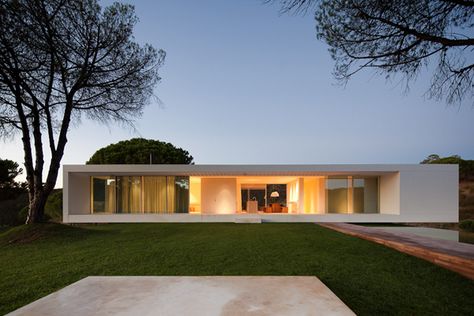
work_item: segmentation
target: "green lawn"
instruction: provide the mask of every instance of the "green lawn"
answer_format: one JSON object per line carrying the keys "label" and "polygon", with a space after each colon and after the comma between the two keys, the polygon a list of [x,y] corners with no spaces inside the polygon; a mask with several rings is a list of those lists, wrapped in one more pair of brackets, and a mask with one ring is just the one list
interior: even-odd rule
{"label": "green lawn", "polygon": [[446,314],[466,315],[474,313],[474,282],[422,260],[398,252],[377,244],[351,237],[311,224],[125,224],[91,225],[76,227],[53,224],[44,224],[31,227],[22,226],[0,233],[0,314],[6,313],[89,275],[316,275],[352,309],[358,314],[373,315],[390,314],[428,315]]}

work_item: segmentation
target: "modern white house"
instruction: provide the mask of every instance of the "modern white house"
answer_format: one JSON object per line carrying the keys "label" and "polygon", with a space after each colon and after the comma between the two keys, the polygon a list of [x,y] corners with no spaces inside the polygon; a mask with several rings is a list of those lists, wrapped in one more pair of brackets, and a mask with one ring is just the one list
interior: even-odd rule
{"label": "modern white house", "polygon": [[425,165],[339,164],[335,165],[63,165],[63,222],[68,223],[147,222],[268,222],[458,222],[458,165]]}

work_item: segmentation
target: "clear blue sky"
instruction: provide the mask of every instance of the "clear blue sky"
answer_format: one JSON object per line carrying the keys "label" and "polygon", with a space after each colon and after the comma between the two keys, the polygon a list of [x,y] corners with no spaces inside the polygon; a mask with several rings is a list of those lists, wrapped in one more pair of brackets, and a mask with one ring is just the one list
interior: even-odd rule
{"label": "clear blue sky", "polygon": [[[427,100],[423,95],[429,86],[430,77],[423,73],[408,92],[397,82],[386,82],[384,77],[365,72],[353,78],[346,87],[338,86],[332,76],[333,63],[324,43],[316,40],[313,15],[301,16],[278,15],[278,5],[264,5],[258,0],[186,0],[167,0],[147,1],[128,1],[134,4],[140,21],[136,28],[136,39],[140,42],[147,42],[167,52],[166,62],[161,71],[162,81],[155,90],[162,103],[153,102],[146,109],[143,117],[137,120],[135,131],[116,125],[105,126],[84,120],[72,128],[63,160],[63,164],[82,164],[99,148],[118,141],[135,137],[142,137],[163,140],[188,150],[198,164],[213,163],[417,163],[431,153],[446,155],[458,154],[465,158],[474,158],[474,110],[468,102],[459,106],[448,106],[444,103]],[[0,143],[0,157],[23,162],[21,140],[17,138]]]}

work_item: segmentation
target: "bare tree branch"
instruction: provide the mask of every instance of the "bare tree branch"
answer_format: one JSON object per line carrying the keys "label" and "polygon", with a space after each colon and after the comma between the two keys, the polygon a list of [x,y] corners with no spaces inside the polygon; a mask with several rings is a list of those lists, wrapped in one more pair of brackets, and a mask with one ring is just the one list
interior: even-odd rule
{"label": "bare tree branch", "polygon": [[399,74],[405,78],[407,85],[416,78],[418,73],[430,64],[436,65],[429,90],[428,96],[435,99],[445,99],[448,104],[469,100],[473,104],[473,90],[474,40],[472,30],[474,26],[474,1],[466,0],[422,0],[418,1],[406,0],[394,1],[362,0],[269,0],[264,2],[276,2],[280,4],[282,12],[303,13],[311,8],[315,13],[317,37],[328,43],[330,53],[335,62],[334,73],[337,79],[346,82],[355,74],[366,68],[376,69],[377,73],[384,74],[387,78]]}
{"label": "bare tree branch", "polygon": [[[41,221],[47,197],[55,185],[61,160],[66,147],[68,131],[73,118],[79,120],[82,115],[102,122],[113,121],[129,124],[140,114],[152,95],[154,86],[160,80],[158,69],[163,63],[165,54],[148,45],[141,46],[134,42],[133,29],[137,21],[133,6],[117,3],[102,9],[96,0],[0,0],[0,128],[3,136],[17,129],[21,131],[25,154],[25,163],[30,199],[28,222]],[[45,182],[43,180],[43,133],[46,133],[51,157]]]}

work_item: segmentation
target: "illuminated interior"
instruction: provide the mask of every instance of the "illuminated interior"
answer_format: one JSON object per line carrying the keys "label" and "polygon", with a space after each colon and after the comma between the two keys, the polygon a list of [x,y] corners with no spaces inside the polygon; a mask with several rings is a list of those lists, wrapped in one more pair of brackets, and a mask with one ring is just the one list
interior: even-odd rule
{"label": "illuminated interior", "polygon": [[190,177],[189,185],[189,212],[192,213],[200,213],[201,211],[201,178],[199,177]]}
{"label": "illuminated interior", "polygon": [[268,214],[338,214],[379,213],[379,180],[377,176],[322,176],[211,176],[95,176],[91,176],[91,213],[144,213],[167,214],[179,213],[202,214]]}

